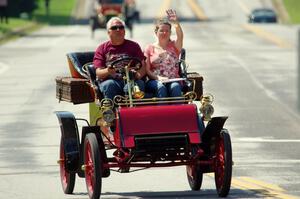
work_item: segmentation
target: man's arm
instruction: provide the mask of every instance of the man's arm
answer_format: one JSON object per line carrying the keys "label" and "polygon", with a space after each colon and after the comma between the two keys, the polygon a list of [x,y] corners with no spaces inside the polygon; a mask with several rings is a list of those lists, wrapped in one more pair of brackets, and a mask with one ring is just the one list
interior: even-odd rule
{"label": "man's arm", "polygon": [[105,56],[106,52],[105,44],[106,43],[102,44],[96,49],[95,54],[93,60],[94,67],[96,68],[96,74],[97,78],[102,80],[106,79],[111,75],[112,75],[116,72],[115,69],[107,67],[105,64],[106,62]]}

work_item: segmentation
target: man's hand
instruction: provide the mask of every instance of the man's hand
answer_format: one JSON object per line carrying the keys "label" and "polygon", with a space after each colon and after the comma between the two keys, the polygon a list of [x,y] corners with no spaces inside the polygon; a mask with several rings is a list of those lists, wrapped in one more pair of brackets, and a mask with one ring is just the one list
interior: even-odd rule
{"label": "man's hand", "polygon": [[129,71],[129,78],[132,80],[137,79],[136,74],[137,76],[137,71],[136,71],[132,69],[132,70]]}
{"label": "man's hand", "polygon": [[136,72],[135,77],[137,80],[142,79],[146,74],[146,64],[144,60],[142,60],[141,64],[142,62],[142,64],[138,71]]}
{"label": "man's hand", "polygon": [[116,70],[112,67],[108,67],[107,69],[107,73],[108,75],[112,75],[116,73]]}

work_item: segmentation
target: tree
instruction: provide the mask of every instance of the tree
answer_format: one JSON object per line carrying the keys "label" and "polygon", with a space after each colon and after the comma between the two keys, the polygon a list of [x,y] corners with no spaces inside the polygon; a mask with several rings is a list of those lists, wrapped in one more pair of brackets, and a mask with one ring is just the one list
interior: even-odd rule
{"label": "tree", "polygon": [[23,13],[27,13],[30,19],[32,18],[32,14],[34,10],[38,8],[36,0],[21,0],[20,5],[20,12]]}
{"label": "tree", "polygon": [[38,3],[37,5],[38,0],[10,0],[8,4],[8,8],[10,15],[11,16],[16,17],[20,17],[21,12],[22,13],[25,13],[29,15],[29,16],[33,14],[32,13],[38,6],[37,7]]}

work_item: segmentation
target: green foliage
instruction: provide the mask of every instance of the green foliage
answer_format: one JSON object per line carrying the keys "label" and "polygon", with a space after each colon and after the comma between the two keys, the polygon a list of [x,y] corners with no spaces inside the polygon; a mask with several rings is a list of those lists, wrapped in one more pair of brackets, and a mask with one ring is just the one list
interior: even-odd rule
{"label": "green foliage", "polygon": [[286,9],[289,14],[291,22],[295,24],[300,23],[300,1],[298,0],[284,0],[284,2]]}
{"label": "green foliage", "polygon": [[37,1],[39,0],[14,0],[12,1],[8,1],[8,10],[11,17],[19,17],[21,13],[27,13],[29,16],[36,8],[37,10]]}
{"label": "green foliage", "polygon": [[64,25],[69,24],[71,14],[76,2],[76,0],[50,0],[49,3],[49,10],[47,11],[45,3],[45,0],[37,0],[39,9],[37,9],[34,13],[34,17],[36,21],[43,23],[47,23],[51,25]]}
{"label": "green foliage", "polygon": [[69,24],[72,11],[75,6],[76,0],[49,0],[49,11],[47,14],[45,4],[45,0],[9,0],[9,8],[8,6],[10,16],[8,24],[0,23],[0,42],[4,40],[10,35],[22,35],[36,27],[38,27],[44,24],[56,25]]}
{"label": "green foliage", "polygon": [[27,20],[21,19],[16,19],[18,18],[9,20],[9,22],[7,25],[6,23],[0,24],[0,33],[7,33],[9,32],[16,27],[21,27],[29,25],[33,25],[33,22],[31,22]]}

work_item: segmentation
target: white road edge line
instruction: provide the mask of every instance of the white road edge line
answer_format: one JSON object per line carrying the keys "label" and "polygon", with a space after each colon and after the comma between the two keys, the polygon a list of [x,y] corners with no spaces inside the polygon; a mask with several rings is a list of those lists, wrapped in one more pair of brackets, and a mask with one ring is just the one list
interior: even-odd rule
{"label": "white road edge line", "polygon": [[233,141],[236,142],[261,142],[278,143],[299,143],[300,141],[300,139],[275,139],[271,138],[255,137],[246,137],[242,138],[238,138]]}
{"label": "white road edge line", "polygon": [[1,74],[7,71],[9,67],[9,66],[5,64],[0,62],[0,74]]}

